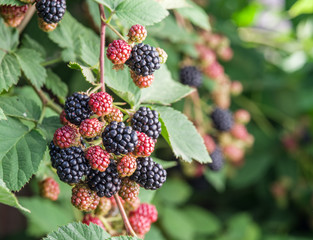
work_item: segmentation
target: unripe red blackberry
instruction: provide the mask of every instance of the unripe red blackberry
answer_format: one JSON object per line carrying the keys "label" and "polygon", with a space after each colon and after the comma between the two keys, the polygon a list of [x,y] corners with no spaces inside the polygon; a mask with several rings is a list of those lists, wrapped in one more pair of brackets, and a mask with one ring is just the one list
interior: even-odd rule
{"label": "unripe red blackberry", "polygon": [[140,188],[140,187],[136,182],[132,181],[128,178],[123,178],[122,181],[121,187],[119,191],[119,196],[124,200],[127,202],[130,202],[135,201],[138,196]]}
{"label": "unripe red blackberry", "polygon": [[50,177],[43,180],[44,181],[39,182],[39,188],[41,197],[43,197],[49,199],[53,201],[56,201],[58,198],[60,191],[59,184],[52,178]]}
{"label": "unripe red blackberry", "polygon": [[76,186],[72,189],[72,194],[71,201],[73,206],[74,206],[81,211],[91,211],[95,210],[100,200],[99,196],[97,196],[96,192],[92,191],[86,184],[79,183],[81,184],[74,185]]}
{"label": "unripe red blackberry", "polygon": [[113,107],[111,112],[109,114],[105,115],[105,120],[110,123],[110,122],[114,121],[118,122],[122,122],[123,120],[123,113],[118,108],[114,107]]}
{"label": "unripe red blackberry", "polygon": [[88,160],[90,165],[92,169],[97,170],[101,171],[99,172],[103,172],[106,170],[110,163],[110,155],[99,146],[92,146],[88,148],[85,154],[86,159]]}
{"label": "unripe red blackberry", "polygon": [[54,30],[55,30],[58,25],[58,23],[49,23],[45,22],[42,18],[38,17],[38,26],[42,31],[46,32],[50,32]]}
{"label": "unripe red blackberry", "polygon": [[138,25],[133,25],[130,29],[127,36],[128,36],[130,42],[134,42],[139,43],[143,42],[147,36],[147,31],[144,26],[137,24]]}
{"label": "unripe red blackberry", "polygon": [[243,140],[245,141],[249,136],[249,134],[245,126],[241,124],[235,123],[232,128],[230,132],[234,138],[238,139]]}
{"label": "unripe red blackberry", "polygon": [[103,123],[98,120],[97,118],[92,118],[94,119],[85,119],[81,124],[79,128],[79,131],[82,137],[87,138],[92,138],[97,136],[100,135],[103,127]]}
{"label": "unripe red blackberry", "polygon": [[131,46],[126,43],[125,41],[121,40],[114,40],[113,42],[109,44],[107,51],[107,56],[110,61],[114,64],[124,64],[130,56],[131,52]]}
{"label": "unripe red blackberry", "polygon": [[94,216],[91,214],[86,214],[83,219],[82,222],[83,223],[89,225],[91,224],[89,223],[91,223],[95,224],[99,226],[105,230],[105,228],[103,224],[99,218],[95,216]]}
{"label": "unripe red blackberry", "polygon": [[216,61],[214,61],[214,62],[207,66],[203,69],[204,74],[206,74],[209,78],[216,79],[223,76],[224,74],[224,70],[223,66],[222,66]]}
{"label": "unripe red blackberry", "polygon": [[151,86],[153,82],[154,78],[154,75],[142,76],[138,75],[131,70],[130,71],[131,77],[136,86],[140,88],[146,88]]}
{"label": "unripe red blackberry", "polygon": [[1,5],[0,8],[0,14],[4,20],[8,25],[12,27],[16,27],[19,26],[22,21],[23,20],[28,9],[28,5],[19,6],[7,5]]}
{"label": "unripe red blackberry", "polygon": [[105,92],[99,92],[97,93],[92,93],[90,96],[89,105],[92,111],[99,116],[103,116],[108,114],[112,112],[113,106],[113,100],[112,96]]}
{"label": "unripe red blackberry", "polygon": [[112,202],[109,198],[103,197],[101,197],[98,205],[96,209],[96,213],[97,215],[101,215],[104,216],[108,214],[112,207]]}
{"label": "unripe red blackberry", "polygon": [[55,131],[53,140],[55,144],[56,145],[61,148],[68,148],[74,146],[79,145],[80,135],[79,137],[78,129],[75,128],[75,127],[68,125],[66,125],[60,128]]}
{"label": "unripe red blackberry", "polygon": [[41,18],[47,23],[56,23],[60,22],[64,15],[66,10],[66,1],[64,0],[37,0],[36,3],[36,7],[38,15]]}
{"label": "unripe red blackberry", "polygon": [[242,161],[244,157],[244,150],[236,146],[236,145],[231,144],[227,146],[226,145],[223,149],[223,152],[226,158],[230,160],[232,162],[236,164],[236,163],[240,163],[240,161]]}
{"label": "unripe red blackberry", "polygon": [[251,117],[249,112],[244,109],[241,109],[237,110],[234,114],[234,120],[239,123],[246,124],[250,122]]}
{"label": "unripe red blackberry", "polygon": [[117,170],[120,176],[123,177],[131,176],[135,171],[137,167],[137,165],[136,158],[133,156],[129,154],[127,155],[122,157],[120,161],[119,161],[117,166]]}
{"label": "unripe red blackberry", "polygon": [[166,63],[168,56],[164,49],[158,47],[157,49],[156,47],[156,51],[159,53],[160,63],[161,64],[162,64]]}
{"label": "unripe red blackberry", "polygon": [[211,64],[216,61],[216,55],[213,50],[204,45],[200,44],[196,44],[195,46],[201,60],[207,66]]}
{"label": "unripe red blackberry", "polygon": [[146,234],[150,230],[151,224],[150,220],[146,217],[139,215],[136,214],[136,215],[131,216],[129,219],[129,221],[132,227],[135,232],[136,233],[142,235]]}
{"label": "unripe red blackberry", "polygon": [[124,203],[124,207],[127,212],[134,211],[140,206],[140,200],[138,197],[136,198],[132,201],[127,201]]}
{"label": "unripe red blackberry", "polygon": [[149,137],[144,133],[138,132],[137,130],[138,142],[135,148],[135,152],[134,152],[136,156],[141,157],[149,157],[152,153],[154,150],[155,145],[155,141],[151,138]]}
{"label": "unripe red blackberry", "polygon": [[62,125],[66,125],[70,123],[66,118],[66,115],[64,110],[63,109],[60,115],[60,122]]}
{"label": "unripe red blackberry", "polygon": [[241,94],[243,90],[243,86],[241,82],[237,81],[233,81],[231,84],[231,88],[230,89],[231,93],[233,96],[237,96]]}
{"label": "unripe red blackberry", "polygon": [[148,218],[150,221],[152,223],[156,222],[158,218],[158,213],[156,207],[154,205],[145,203],[142,203],[137,209],[136,211],[130,212],[130,216],[135,215],[139,215]]}
{"label": "unripe red blackberry", "polygon": [[208,152],[210,153],[214,152],[214,151],[216,147],[216,145],[214,139],[209,135],[204,135],[203,137],[204,143],[206,147]]}
{"label": "unripe red blackberry", "polygon": [[130,57],[126,62],[127,66],[134,72],[138,75],[145,76],[151,75],[157,70],[160,68],[160,61],[159,54],[154,47],[151,46],[146,44],[140,43],[132,47],[132,51]]}
{"label": "unripe red blackberry", "polygon": [[222,46],[224,47],[220,47],[217,51],[218,56],[223,60],[226,61],[230,61],[233,57],[233,50],[228,46]]}

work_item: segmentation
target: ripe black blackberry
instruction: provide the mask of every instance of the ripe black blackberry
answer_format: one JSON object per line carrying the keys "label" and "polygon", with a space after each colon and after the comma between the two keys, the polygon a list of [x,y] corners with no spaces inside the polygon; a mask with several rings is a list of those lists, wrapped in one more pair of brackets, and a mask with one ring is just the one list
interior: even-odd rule
{"label": "ripe black blackberry", "polygon": [[66,1],[64,0],[37,0],[36,5],[38,16],[44,20],[44,22],[51,24],[52,23],[56,23],[60,22],[64,15],[66,10]]}
{"label": "ripe black blackberry", "polygon": [[192,66],[186,66],[180,70],[180,80],[182,84],[188,85],[194,87],[199,87],[202,83],[202,75],[201,73],[196,67]]}
{"label": "ripe black blackberry", "polygon": [[90,170],[90,166],[84,156],[84,151],[79,147],[73,147],[62,149],[58,149],[52,142],[50,145],[50,154],[53,167],[57,169],[57,173],[61,181],[68,183],[77,183],[81,180],[83,176],[88,174]]}
{"label": "ripe black blackberry", "polygon": [[132,48],[131,54],[129,58],[126,62],[126,63],[130,69],[138,75],[143,76],[153,75],[154,71],[159,69],[160,67],[160,61],[159,54],[154,47],[151,46],[146,44],[140,43],[139,43]]}
{"label": "ripe black blackberry", "polygon": [[113,121],[105,128],[102,134],[103,146],[105,147],[106,151],[110,153],[114,153],[116,155],[126,154],[134,151],[136,145],[137,145],[138,141],[138,137],[136,131],[135,131],[129,126],[125,126],[124,122],[119,122]]}
{"label": "ripe black blackberry", "polygon": [[100,197],[105,197],[109,198],[111,197],[120,190],[121,186],[121,182],[122,182],[118,175],[116,163],[112,159],[107,169],[103,172],[101,172],[97,170],[91,170],[87,177],[87,183],[91,190],[96,191],[97,195]]}
{"label": "ripe black blackberry", "polygon": [[70,122],[76,125],[80,125],[81,122],[86,119],[89,118],[92,113],[88,103],[89,99],[88,95],[83,94],[75,92],[72,96],[71,96],[67,98],[65,103],[64,110],[66,115],[66,119]]}
{"label": "ripe black blackberry", "polygon": [[212,161],[212,162],[208,164],[209,168],[213,171],[219,171],[224,165],[224,161],[222,152],[220,147],[218,146],[217,146],[214,151],[214,152],[210,154]]}
{"label": "ripe black blackberry", "polygon": [[154,139],[158,138],[161,132],[161,124],[159,121],[159,115],[156,111],[146,107],[140,107],[138,111],[134,114],[131,120],[131,123],[134,130],[145,133],[148,136]]}
{"label": "ripe black blackberry", "polygon": [[215,108],[213,112],[211,114],[211,118],[213,122],[215,128],[220,131],[228,131],[232,128],[233,124],[233,120],[232,113],[228,110],[223,109],[219,108]]}
{"label": "ripe black blackberry", "polygon": [[160,164],[154,162],[151,157],[146,157],[144,158],[137,158],[137,168],[135,172],[131,175],[130,179],[138,183],[140,186],[150,190],[155,190],[161,187],[166,180],[167,174],[167,173]]}

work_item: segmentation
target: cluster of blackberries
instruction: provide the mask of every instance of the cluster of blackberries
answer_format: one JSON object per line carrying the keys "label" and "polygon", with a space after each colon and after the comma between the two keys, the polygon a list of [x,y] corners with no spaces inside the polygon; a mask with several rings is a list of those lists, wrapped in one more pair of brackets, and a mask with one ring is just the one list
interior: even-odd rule
{"label": "cluster of blackberries", "polygon": [[[131,77],[136,85],[140,88],[145,88],[151,86],[154,79],[153,73],[160,68],[161,64],[166,62],[167,56],[166,52],[160,48],[155,48],[147,44],[142,43],[147,35],[147,31],[143,26],[139,25],[135,25],[130,28],[128,35],[128,43],[122,40],[115,40],[109,44],[107,51],[107,56],[115,66],[114,68],[118,69],[123,67],[123,64],[126,64],[130,69],[130,73]],[[139,43],[135,46],[134,43]]]}
{"label": "cluster of blackberries", "polygon": [[[160,188],[166,179],[166,172],[161,165],[154,162],[150,156],[154,149],[156,141],[161,132],[161,125],[157,112],[146,107],[142,107],[132,115],[131,121],[127,121],[128,127],[123,121],[123,112],[113,105],[113,99],[107,92],[97,92],[89,95],[82,93],[75,93],[66,99],[64,110],[60,116],[61,122],[64,126],[56,130],[52,141],[49,146],[52,165],[57,171],[60,180],[70,184],[74,184],[72,201],[73,205],[82,210],[91,210],[98,205],[99,197],[111,197],[117,193],[126,201],[133,201],[139,195],[139,186],[153,190]],[[84,200],[79,197],[83,192]],[[89,203],[83,205],[80,200]]]}

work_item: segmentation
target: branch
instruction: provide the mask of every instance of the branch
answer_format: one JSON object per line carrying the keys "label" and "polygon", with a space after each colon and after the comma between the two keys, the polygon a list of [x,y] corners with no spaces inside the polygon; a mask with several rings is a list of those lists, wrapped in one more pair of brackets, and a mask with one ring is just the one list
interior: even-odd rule
{"label": "branch", "polygon": [[105,14],[103,5],[99,4],[99,8],[101,21],[100,36],[100,55],[99,59],[100,67],[100,79],[101,89],[104,93],[105,92],[105,88],[104,73],[104,64],[105,58],[104,60],[105,42],[105,36],[106,24],[104,20],[103,22],[103,18],[105,21]]}
{"label": "branch", "polygon": [[128,235],[129,233],[129,235],[137,237],[136,234],[132,228],[129,222],[127,215],[121,202],[118,194],[116,194],[118,193],[114,194],[114,197],[116,202],[121,215],[127,232]]}
{"label": "branch", "polygon": [[26,13],[24,18],[22,22],[17,28],[17,29],[19,32],[20,33],[22,32],[29,22],[34,14],[36,10],[35,5],[32,5]]}
{"label": "branch", "polygon": [[49,99],[41,89],[39,90],[34,86],[30,83],[32,87],[35,91],[41,100],[43,105],[44,106],[51,107],[49,108],[53,109],[56,113],[61,114],[62,110],[61,107],[54,103],[53,100]]}
{"label": "branch", "polygon": [[[110,23],[106,22],[106,24],[119,38],[126,42],[128,41],[118,32],[119,31],[115,29]],[[105,19],[102,18],[102,21],[105,22]]]}

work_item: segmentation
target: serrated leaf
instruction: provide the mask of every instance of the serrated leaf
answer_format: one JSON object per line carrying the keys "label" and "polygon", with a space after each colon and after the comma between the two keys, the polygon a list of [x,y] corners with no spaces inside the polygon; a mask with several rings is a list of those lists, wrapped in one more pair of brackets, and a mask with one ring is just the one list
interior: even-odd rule
{"label": "serrated leaf", "polygon": [[92,223],[89,226],[85,224],[78,222],[80,223],[71,223],[65,226],[60,227],[58,230],[51,233],[43,240],[75,240],[92,239],[97,240],[110,238],[110,235],[106,232],[99,226]]}
{"label": "serrated leaf", "polygon": [[191,7],[181,8],[177,9],[178,13],[182,15],[184,17],[188,19],[195,25],[206,30],[210,30],[209,17],[207,13],[200,7],[196,4],[190,1],[188,1],[188,3],[190,6]]}
{"label": "serrated leaf", "polygon": [[[17,29],[8,27],[4,22],[2,18],[0,18],[0,52],[4,50],[8,51],[12,50],[18,45],[19,41],[19,35]],[[3,4],[2,1],[1,4]]]}
{"label": "serrated leaf", "polygon": [[[181,84],[177,82],[172,79],[171,74],[167,68],[165,64],[160,69],[155,72],[155,78],[151,86],[151,87],[141,90],[141,97],[140,102],[145,103],[157,103],[161,104],[168,105],[179,100],[195,90],[187,86]],[[175,89],[175,91],[172,90]]]}
{"label": "serrated leaf", "polygon": [[56,202],[38,197],[34,197],[30,198],[22,197],[24,198],[20,198],[20,202],[30,210],[32,214],[24,214],[28,221],[28,228],[27,230],[29,234],[39,237],[51,231],[56,230],[60,226],[68,223],[69,222],[74,220],[73,211],[64,209],[63,205],[57,204]]}
{"label": "serrated leaf", "polygon": [[14,5],[21,6],[26,4],[21,2],[22,1],[14,0],[1,0],[1,5]]}
{"label": "serrated leaf", "polygon": [[0,179],[0,203],[8,205],[16,208],[22,211],[29,212],[30,212],[29,210],[20,205],[15,195],[7,188],[5,183],[4,183],[2,179]]}
{"label": "serrated leaf", "polygon": [[41,111],[40,107],[32,100],[28,98],[24,97],[17,97],[13,96],[15,97],[4,97],[0,98],[0,106],[3,110],[5,115],[12,117],[14,117],[32,121],[36,121],[39,119]]}
{"label": "serrated leaf", "polygon": [[109,9],[109,10],[114,11],[120,3],[124,1],[125,0],[93,0],[95,1],[101,4],[102,4]]}
{"label": "serrated leaf", "polygon": [[140,90],[133,82],[130,77],[129,73],[127,69],[125,69],[121,71],[116,71],[112,70],[113,64],[109,61],[105,61],[105,82],[108,87],[120,97],[127,102],[132,106],[133,106],[139,103],[139,101],[141,94]]}
{"label": "serrated leaf", "polygon": [[80,70],[86,81],[92,84],[94,84],[96,81],[95,76],[94,78],[93,72],[89,67],[83,66],[79,64],[76,62],[70,62],[68,65],[71,69]]}
{"label": "serrated leaf", "polygon": [[57,75],[50,70],[47,71],[46,87],[50,90],[52,91],[52,93],[59,97],[63,99],[67,96],[68,92],[68,88],[66,83],[62,82],[58,75]]}
{"label": "serrated leaf", "polygon": [[79,38],[81,48],[80,49],[80,58],[82,61],[90,66],[94,66],[94,65],[98,64],[99,60],[100,48],[100,38],[97,36],[93,36],[95,37],[84,38],[86,37],[80,37],[80,40]]}
{"label": "serrated leaf", "polygon": [[60,118],[56,116],[51,116],[53,117],[44,118],[41,124],[38,124],[38,128],[42,130],[44,135],[47,142],[48,144],[52,140],[54,133],[58,128],[62,127],[61,123],[60,122]]}
{"label": "serrated leaf", "polygon": [[186,0],[160,0],[159,3],[166,9],[174,9],[179,8],[188,7],[189,5]]}
{"label": "serrated leaf", "polygon": [[43,60],[40,54],[34,50],[33,49],[21,48],[15,53],[15,57],[16,56],[20,66],[25,75],[36,88],[40,89],[43,85],[45,82],[47,75],[46,69],[40,64],[44,61]]}
{"label": "serrated leaf", "polygon": [[15,56],[10,54],[4,54],[0,60],[0,93],[4,90],[8,90],[12,85],[17,84],[18,80],[21,75],[21,70],[20,70],[18,62]]}
{"label": "serrated leaf", "polygon": [[310,0],[297,0],[292,6],[289,11],[290,16],[293,17],[300,16],[298,15],[304,14],[308,14],[313,13],[313,2]]}
{"label": "serrated leaf", "polygon": [[201,163],[208,163],[212,161],[205,146],[202,138],[199,134],[194,125],[189,121],[185,115],[178,111],[172,108],[163,106],[153,106],[152,108],[159,112],[162,125],[162,135],[166,140],[169,144],[173,150],[174,154],[185,161],[190,162],[193,160],[197,161]]}
{"label": "serrated leaf", "polygon": [[29,36],[30,35],[25,34],[23,37],[22,42],[22,47],[25,48],[32,49],[36,50],[36,52],[40,53],[41,57],[45,58],[46,54],[46,51],[42,45],[41,45],[36,41]]}
{"label": "serrated leaf", "polygon": [[216,216],[209,212],[205,209],[195,206],[190,205],[183,209],[185,215],[186,214],[190,219],[194,220],[191,223],[196,232],[200,234],[214,234],[221,230],[221,224],[219,220]]}
{"label": "serrated leaf", "polygon": [[130,24],[152,25],[155,23],[159,22],[167,16],[168,16],[169,12],[163,8],[160,4],[153,0],[125,0],[121,4],[120,3],[116,9],[116,15],[121,19]]}
{"label": "serrated leaf", "polygon": [[41,135],[33,129],[26,126],[16,119],[8,117],[8,120],[0,120],[0,176],[4,181],[9,189],[13,191],[18,191],[28,182],[32,175],[36,172],[41,161],[46,148],[46,143]]}
{"label": "serrated leaf", "polygon": [[4,113],[2,108],[0,108],[0,120],[7,120],[7,119]]}

